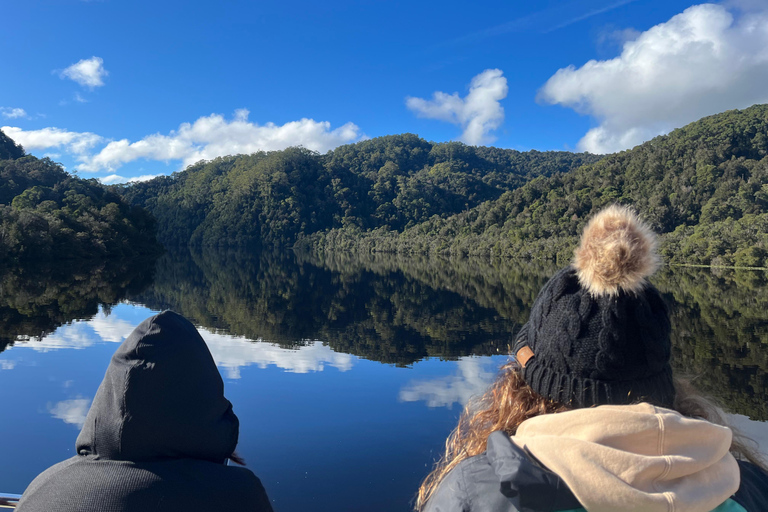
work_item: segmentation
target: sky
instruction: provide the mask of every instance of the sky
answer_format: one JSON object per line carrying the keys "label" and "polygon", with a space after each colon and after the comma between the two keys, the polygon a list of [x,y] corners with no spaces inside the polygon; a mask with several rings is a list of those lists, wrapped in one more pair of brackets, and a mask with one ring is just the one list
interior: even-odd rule
{"label": "sky", "polygon": [[435,142],[458,140],[471,145],[488,145],[519,150],[561,150],[609,153],[626,149],[707,115],[768,101],[768,0],[725,0],[716,4],[671,0],[560,0],[479,2],[374,0],[306,1],[94,0],[28,0],[4,4],[0,44],[0,128],[33,155],[58,161],[70,172],[107,183],[142,180],[184,169],[187,165],[219,156],[300,145],[321,152],[369,138],[409,132]]}

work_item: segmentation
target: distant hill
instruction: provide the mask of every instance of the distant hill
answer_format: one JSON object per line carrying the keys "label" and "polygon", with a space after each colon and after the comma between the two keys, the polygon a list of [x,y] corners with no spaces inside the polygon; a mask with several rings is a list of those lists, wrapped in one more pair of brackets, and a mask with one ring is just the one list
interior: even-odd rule
{"label": "distant hill", "polygon": [[0,129],[0,160],[15,159],[23,157],[25,154],[23,147],[17,144]]}
{"label": "distant hill", "polygon": [[129,206],[117,195],[108,191],[95,180],[85,180],[69,175],[57,164],[46,158],[40,159],[27,154],[0,130],[0,264],[9,264],[50,259],[91,258],[142,255],[159,251],[155,238],[154,221],[143,209]]}
{"label": "distant hill", "polygon": [[444,218],[495,199],[535,178],[561,173],[600,159],[595,155],[564,152],[523,152],[495,148],[467,146],[457,142],[433,144],[410,133],[377,138],[340,147],[324,155],[300,148],[225,157],[199,163],[171,176],[123,187],[114,187],[130,204],[147,208],[158,220],[158,237],[165,245],[221,246],[246,246],[260,244],[291,244],[308,235],[336,228],[363,231],[378,229],[399,232],[433,218]]}
{"label": "distant hill", "polygon": [[573,171],[539,176],[522,186],[447,218],[432,218],[401,233],[381,229],[373,233],[341,229],[316,234],[302,244],[314,250],[335,250],[341,247],[365,252],[444,253],[512,258],[557,258],[563,262],[570,259],[579,234],[590,215],[612,202],[633,205],[662,234],[661,249],[666,259],[673,262],[760,267],[768,265],[768,105],[758,105],[741,111],[735,110],[705,118],[631,149],[591,162]]}

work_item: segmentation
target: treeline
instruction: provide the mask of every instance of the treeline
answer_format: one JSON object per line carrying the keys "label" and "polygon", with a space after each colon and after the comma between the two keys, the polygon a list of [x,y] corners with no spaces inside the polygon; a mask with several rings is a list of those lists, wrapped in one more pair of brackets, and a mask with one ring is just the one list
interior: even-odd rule
{"label": "treeline", "polygon": [[70,175],[48,158],[39,159],[30,155],[25,155],[23,149],[0,131],[0,265],[8,265],[23,261],[59,259],[85,259],[107,257],[146,255],[160,250],[155,238],[155,221],[144,209],[129,205],[116,194],[108,191],[95,180],[84,180]]}
{"label": "treeline", "polygon": [[352,250],[362,252],[437,253],[531,259],[553,258],[562,263],[570,258],[580,232],[590,215],[612,202],[635,206],[661,235],[661,252],[670,262],[757,267],[768,265],[768,105],[758,105],[742,111],[736,110],[705,118],[627,151],[608,156],[573,171],[538,177],[516,189],[448,218],[435,217],[402,231],[387,229],[368,231],[350,227],[317,233],[302,243],[303,247],[318,251]]}
{"label": "treeline", "polygon": [[[651,279],[661,291],[671,308],[673,356],[673,365],[678,373],[692,378],[697,387],[721,400],[728,409],[763,421],[768,420],[768,322],[764,314],[768,306],[768,296],[763,292],[768,284],[768,273],[761,271],[706,270],[665,267]],[[532,262],[512,261],[502,264],[498,261],[476,258],[393,257],[389,255],[357,255],[333,253],[324,255],[306,255],[300,258],[339,273],[371,272],[379,276],[401,273],[408,279],[424,284],[430,288],[458,294],[469,303],[496,311],[508,332],[510,342],[519,325],[527,321],[534,299],[546,281],[558,268],[543,261]]]}
{"label": "treeline", "polygon": [[[321,340],[333,350],[391,364],[407,365],[426,357],[454,358],[469,355],[505,354],[521,325],[528,319],[532,303],[546,280],[558,269],[555,265],[511,261],[504,264],[476,258],[393,257],[389,255],[304,254],[295,259],[282,251],[249,252],[196,249],[190,251],[170,251],[159,260],[154,285],[129,299],[155,309],[171,308],[193,319],[197,324],[253,340],[264,340],[292,348],[312,340]],[[768,298],[763,292],[768,283],[766,272],[724,270],[716,273],[702,269],[677,269],[666,267],[652,278],[671,306],[673,361],[676,371],[694,377],[697,387],[723,400],[731,411],[768,421],[768,321],[765,316]]]}
{"label": "treeline", "polygon": [[0,353],[19,339],[41,338],[51,333],[63,324],[95,315],[100,307],[107,312],[115,305],[130,295],[135,295],[152,283],[157,255],[144,259],[125,260],[113,259],[96,260],[92,259],[61,262],[37,262],[33,265],[19,266],[10,269],[0,270]]}
{"label": "treeline", "polygon": [[220,246],[289,245],[308,235],[336,228],[364,231],[379,229],[398,232],[434,218],[444,218],[497,198],[536,177],[566,172],[583,164],[599,160],[595,155],[561,152],[525,152],[485,147],[472,147],[456,142],[435,144],[409,134],[377,138],[341,147],[322,155],[300,148],[225,157],[199,163],[170,176],[128,186],[112,187],[133,205],[145,207],[158,220],[158,238],[164,245]]}
{"label": "treeline", "polygon": [[433,287],[398,271],[381,274],[359,267],[339,272],[294,259],[291,252],[277,251],[248,252],[193,248],[169,251],[159,259],[154,285],[130,299],[156,310],[170,308],[213,330],[223,330],[233,335],[294,347],[319,339],[334,350],[390,364],[407,365],[427,357],[455,358],[472,354],[487,355],[506,352],[510,334],[520,326],[506,320],[493,309],[468,300],[457,292]]}

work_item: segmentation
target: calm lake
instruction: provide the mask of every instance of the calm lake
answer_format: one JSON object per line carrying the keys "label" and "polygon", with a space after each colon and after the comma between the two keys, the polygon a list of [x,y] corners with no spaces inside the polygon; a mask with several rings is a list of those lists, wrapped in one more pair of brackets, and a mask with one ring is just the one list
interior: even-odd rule
{"label": "calm lake", "polygon": [[[32,267],[5,271],[0,290],[0,492],[21,493],[35,476],[50,465],[73,455],[75,440],[114,349],[144,318],[168,308],[191,318],[207,342],[225,380],[225,391],[241,421],[239,452],[264,483],[276,511],[405,511],[468,399],[484,390],[507,357],[508,345],[526,318],[537,292],[557,267],[544,265],[495,265],[484,261],[389,257],[311,256],[269,252],[172,251],[153,261],[64,264],[61,268]],[[675,369],[694,378],[697,386],[725,402],[735,424],[768,450],[768,277],[765,273],[664,268],[653,280],[672,308]]]}

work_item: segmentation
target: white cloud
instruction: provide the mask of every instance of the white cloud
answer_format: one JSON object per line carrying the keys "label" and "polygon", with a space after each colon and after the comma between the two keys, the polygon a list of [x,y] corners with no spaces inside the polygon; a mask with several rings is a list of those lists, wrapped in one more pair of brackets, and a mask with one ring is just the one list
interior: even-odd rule
{"label": "white cloud", "polygon": [[[335,352],[320,341],[314,341],[295,349],[289,349],[259,340],[253,341],[246,338],[213,332],[198,326],[198,331],[206,342],[217,366],[222,367],[228,378],[239,379],[241,367],[253,365],[263,368],[273,365],[290,372],[298,373],[319,372],[330,366],[343,372],[351,369],[358,358],[349,354]],[[101,311],[89,320],[78,321],[62,326],[53,333],[42,338],[27,337],[18,339],[12,348],[14,350],[29,348],[41,352],[64,349],[83,349],[99,343],[122,343],[138,324],[117,317],[114,312],[108,316]]]}
{"label": "white cloud", "polygon": [[757,443],[759,452],[764,453],[768,453],[768,423],[765,422],[752,420],[745,415],[731,414],[727,416],[732,426],[738,429],[740,433],[744,434],[752,440]]}
{"label": "white cloud", "polygon": [[88,398],[77,398],[58,402],[55,404],[48,404],[48,412],[55,418],[64,421],[65,423],[75,425],[79,428],[83,427],[92,400]]}
{"label": "white cloud", "polygon": [[62,349],[83,349],[91,346],[99,341],[88,328],[87,321],[81,321],[66,325],[61,327],[51,334],[42,338],[34,337],[22,337],[17,340],[12,348],[14,349],[30,348],[38,352],[47,352]]}
{"label": "white cloud", "polygon": [[756,103],[768,102],[768,90],[764,85],[768,79],[768,11],[763,3],[762,11],[745,13],[737,17],[723,5],[703,4],[688,8],[668,21],[653,27],[624,44],[621,55],[613,59],[602,61],[591,60],[578,69],[572,66],[558,70],[539,91],[538,100],[572,108],[582,114],[593,116],[600,121],[600,125],[590,130],[579,142],[579,149],[597,153],[607,153],[625,149],[702,117],[733,108],[744,108]]}
{"label": "white cloud", "polygon": [[343,372],[350,370],[358,358],[348,354],[335,352],[320,341],[314,341],[307,345],[294,349],[286,349],[273,344],[258,340],[252,341],[246,338],[220,334],[198,327],[199,332],[206,342],[217,365],[225,369],[227,378],[236,379],[240,377],[240,368],[256,364],[260,369],[272,365],[294,373],[322,372],[327,364]]}
{"label": "white cloud", "polygon": [[103,59],[95,56],[88,59],[83,59],[61,71],[59,75],[62,79],[66,78],[72,80],[85,87],[93,88],[103,86],[104,82],[103,80],[108,74],[103,65]]}
{"label": "white cloud", "polygon": [[82,171],[95,172],[105,169],[113,170],[128,162],[140,159],[164,161],[181,160],[184,167],[201,160],[208,160],[224,155],[252,153],[261,150],[277,150],[300,145],[312,150],[324,152],[339,145],[355,141],[361,136],[359,128],[350,122],[332,131],[330,122],[319,122],[306,118],[281,125],[270,123],[259,125],[248,121],[248,110],[243,109],[236,111],[234,120],[228,121],[218,114],[202,117],[193,123],[183,123],[179,128],[168,135],[154,134],[132,143],[126,139],[111,142],[98,153],[88,159],[77,168]]}
{"label": "white cloud", "polygon": [[106,316],[101,310],[99,313],[87,322],[102,341],[116,343],[120,343],[130,335],[137,325],[122,319],[117,318],[115,315]]}
{"label": "white cloud", "polygon": [[16,361],[3,359],[1,360],[0,361],[0,370],[10,370],[14,369],[16,365]]}
{"label": "white cloud", "polygon": [[[90,132],[72,132],[57,128],[49,128],[27,131],[17,127],[2,127],[6,134],[29,150],[63,147],[80,162],[75,169],[86,172],[113,171],[127,163],[142,159],[167,162],[173,160],[182,161],[182,168],[201,160],[210,160],[220,156],[251,153],[261,150],[278,150],[293,146],[302,146],[315,151],[324,152],[341,145],[359,140],[363,135],[358,126],[350,122],[334,130],[328,121],[320,122],[305,118],[280,125],[269,123],[261,125],[248,121],[249,111],[240,108],[230,122],[218,114],[201,117],[193,123],[184,123],[176,130],[167,135],[153,134],[135,142],[124,139],[110,142],[95,154],[91,150],[97,145],[107,140]],[[119,175],[103,177],[105,183],[113,183],[120,179]]]}
{"label": "white cloud", "polygon": [[17,143],[22,145],[28,151],[33,150],[55,148],[64,148],[68,152],[75,155],[79,159],[83,159],[93,147],[103,141],[102,137],[90,132],[72,132],[54,127],[50,127],[37,130],[24,130],[18,127],[3,126],[2,130]]}
{"label": "white cloud", "polygon": [[0,114],[5,118],[11,119],[22,118],[27,118],[29,117],[27,113],[23,108],[0,107]]}
{"label": "white cloud", "polygon": [[401,401],[409,402],[420,401],[425,401],[428,407],[452,407],[454,403],[464,406],[473,396],[482,394],[494,380],[499,366],[492,358],[468,357],[457,360],[457,372],[452,375],[435,379],[414,381],[410,383],[400,391],[399,397]]}
{"label": "white cloud", "polygon": [[507,81],[500,69],[488,69],[474,77],[471,82],[468,94],[462,99],[458,93],[449,94],[439,91],[434,93],[431,100],[413,97],[406,97],[406,106],[420,117],[435,119],[459,125],[464,129],[459,139],[468,144],[475,145],[488,144],[496,139],[489,134],[501,125],[504,119],[504,110],[500,102],[507,96],[508,90]]}
{"label": "white cloud", "polygon": [[161,174],[145,175],[134,177],[125,177],[117,174],[113,174],[108,176],[97,179],[103,184],[108,185],[120,183],[128,183],[148,181],[159,176],[163,176]]}

